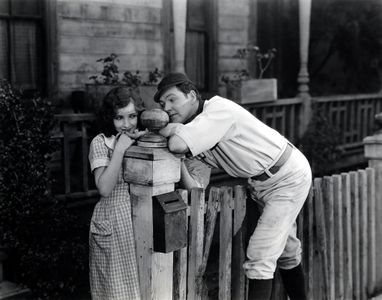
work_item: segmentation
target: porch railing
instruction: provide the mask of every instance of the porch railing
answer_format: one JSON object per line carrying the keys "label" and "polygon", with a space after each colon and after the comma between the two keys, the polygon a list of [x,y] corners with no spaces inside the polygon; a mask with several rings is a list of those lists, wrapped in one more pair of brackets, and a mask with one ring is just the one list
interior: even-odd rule
{"label": "porch railing", "polygon": [[[88,146],[93,135],[91,131],[92,123],[95,119],[94,114],[61,114],[56,115],[59,125],[53,137],[61,143],[61,149],[52,162],[53,172],[60,183],[52,191],[59,198],[66,199],[89,198],[97,195],[88,166]],[[373,133],[374,115],[382,110],[382,94],[372,94],[368,95],[358,95],[319,97],[313,99],[327,114],[333,122],[341,131],[341,148],[345,150],[346,155],[360,155],[355,160],[362,159],[362,139]],[[265,123],[276,129],[294,143],[298,141],[302,112],[302,100],[298,98],[280,99],[275,103],[251,104],[245,104],[245,108]]]}
{"label": "porch railing", "polygon": [[88,151],[92,135],[88,133],[92,123],[95,119],[95,115],[91,113],[83,113],[81,114],[59,114],[55,116],[58,123],[58,127],[51,137],[60,144],[60,148],[53,156],[51,163],[51,176],[54,181],[52,187],[52,192],[58,199],[83,199],[96,196],[99,194],[92,183],[93,179],[89,172]]}
{"label": "porch railing", "polygon": [[[340,144],[343,149],[348,150],[357,148],[357,151],[362,151],[362,141],[364,137],[372,134],[374,125],[374,115],[382,111],[382,94],[362,94],[360,95],[347,95],[319,97],[313,97],[312,102],[318,104],[318,108],[323,110],[333,125],[340,129],[341,135],[341,139]],[[302,110],[302,98],[291,98],[289,99],[282,99],[276,102],[257,104],[248,104],[242,105],[248,110],[262,121],[276,129],[293,143],[297,142]]]}
{"label": "porch railing", "polygon": [[293,143],[297,141],[298,135],[299,126],[300,122],[299,119],[302,113],[302,98],[291,98],[289,99],[283,99],[276,102],[267,103],[259,104],[247,104],[243,105],[245,108],[259,119],[271,127],[279,131],[283,135],[287,138]]}
{"label": "porch railing", "polygon": [[314,98],[320,108],[324,111],[331,121],[333,125],[340,129],[341,135],[341,146],[348,152],[362,152],[362,142],[363,138],[373,133],[374,125],[374,116],[382,110],[382,94],[365,94],[363,95],[354,95],[340,96],[320,97]]}

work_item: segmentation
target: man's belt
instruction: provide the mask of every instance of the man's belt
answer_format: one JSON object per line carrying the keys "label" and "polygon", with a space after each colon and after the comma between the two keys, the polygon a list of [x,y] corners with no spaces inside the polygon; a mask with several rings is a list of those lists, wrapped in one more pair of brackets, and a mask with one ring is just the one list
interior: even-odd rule
{"label": "man's belt", "polygon": [[[289,143],[288,142],[287,146],[282,154],[277,161],[272,167],[268,169],[268,172],[272,174],[276,174],[279,170],[284,164],[287,161],[291,154],[293,149],[293,146]],[[265,172],[261,173],[261,174],[251,177],[252,180],[259,181],[264,181],[270,178],[270,176]]]}

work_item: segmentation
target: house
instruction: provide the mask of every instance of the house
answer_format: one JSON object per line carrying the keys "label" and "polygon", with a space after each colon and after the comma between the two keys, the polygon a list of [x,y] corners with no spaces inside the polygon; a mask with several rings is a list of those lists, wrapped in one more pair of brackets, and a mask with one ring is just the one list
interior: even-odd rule
{"label": "house", "polygon": [[[340,145],[344,151],[340,167],[357,166],[364,163],[363,156],[362,139],[373,132],[373,116],[382,109],[381,81],[381,32],[381,2],[376,0],[361,1],[327,0],[95,0],[1,0],[0,5],[0,77],[8,79],[16,87],[21,87],[27,95],[37,90],[55,103],[62,131],[56,137],[62,140],[64,158],[57,169],[63,170],[63,182],[58,197],[69,200],[97,197],[94,186],[89,185],[90,180],[86,152],[89,138],[86,132],[86,126],[94,117],[91,110],[86,113],[74,113],[73,103],[87,99],[74,97],[76,91],[85,91],[90,76],[101,72],[102,66],[97,60],[113,53],[118,55],[120,71],[130,70],[134,72],[138,70],[144,79],[155,67],[164,72],[172,70],[186,71],[205,96],[214,94],[227,95],[226,86],[221,80],[222,75],[231,75],[242,66],[242,61],[234,57],[237,49],[250,43],[259,45],[262,49],[277,48],[277,57],[265,77],[277,77],[279,99],[273,103],[245,104],[246,108],[267,123],[276,128],[295,143],[302,136],[313,114],[311,104],[316,103],[330,121],[341,130]],[[252,75],[257,71],[250,59],[245,66]],[[228,180],[218,173],[214,175],[214,183]],[[79,158],[81,163],[73,166],[70,161]],[[75,134],[70,135],[74,127]]]}
{"label": "house", "polygon": [[[166,73],[171,70],[186,71],[205,97],[216,94],[227,95],[226,86],[221,79],[223,75],[232,75],[241,68],[247,68],[252,75],[256,72],[256,64],[253,57],[244,62],[234,56],[238,48],[244,47],[249,43],[259,45],[261,49],[277,48],[276,57],[264,77],[277,77],[279,99],[273,103],[250,104],[245,106],[264,121],[279,130],[294,142],[302,136],[312,115],[311,103],[318,102],[327,116],[342,131],[341,144],[353,151],[348,164],[357,164],[360,158],[362,138],[371,133],[374,127],[373,116],[381,110],[381,31],[382,18],[377,12],[382,6],[377,0],[358,1],[254,0],[181,0],[104,0],[47,0],[19,1],[3,0],[0,6],[0,26],[4,42],[0,50],[0,77],[9,79],[14,86],[23,88],[26,93],[38,90],[53,102],[62,122],[70,120],[62,113],[85,112],[94,112],[81,92],[86,91],[86,84],[91,83],[89,77],[102,72],[102,64],[96,61],[113,53],[118,55],[119,72],[139,70],[143,80],[156,68]],[[80,121],[81,116],[77,115],[75,120]]]}
{"label": "house", "polygon": [[[100,71],[101,65],[95,61],[112,53],[119,54],[120,70],[140,70],[144,78],[154,67],[165,72],[176,69],[185,70],[205,94],[218,93],[225,95],[224,86],[220,79],[223,74],[229,74],[242,67],[240,60],[233,57],[237,49],[249,43],[258,44],[262,49],[277,48],[277,59],[268,76],[278,77],[280,98],[293,97],[298,93],[297,83],[308,83],[301,76],[310,76],[307,70],[309,34],[312,47],[310,56],[312,73],[317,71],[323,57],[316,58],[318,52],[331,56],[326,50],[331,42],[330,37],[338,38],[338,31],[328,30],[325,36],[320,35],[319,26],[324,26],[316,19],[323,19],[324,13],[329,11],[328,17],[320,22],[331,22],[336,15],[344,19],[339,25],[332,24],[333,28],[351,26],[356,26],[366,34],[370,34],[362,26],[366,21],[357,19],[352,23],[346,23],[346,17],[338,12],[346,1],[287,1],[241,0],[237,1],[221,0],[206,1],[200,0],[179,1],[163,0],[115,0],[111,1],[85,0],[76,1],[66,0],[49,0],[19,1],[3,0],[0,9],[4,41],[2,48],[0,75],[27,90],[38,89],[65,107],[72,91],[82,89],[89,80],[89,76]],[[380,16],[370,14],[380,8],[378,1],[369,0],[360,6],[352,2],[345,11],[351,14],[360,7],[371,20],[369,25],[377,29],[381,26]],[[374,64],[380,64],[378,32],[374,40],[370,40],[368,46],[376,48],[369,51]],[[321,76],[326,76],[341,65],[333,61]],[[335,93],[345,93],[346,89],[332,88],[327,84],[326,89]],[[353,50],[349,54],[365,56],[365,52]],[[311,82],[315,87],[318,83],[324,85],[322,79]],[[368,91],[378,91],[375,83]],[[349,35],[348,40],[359,37]],[[253,63],[248,68],[253,72]],[[380,66],[373,71],[379,72]],[[353,87],[347,88],[354,91]]]}

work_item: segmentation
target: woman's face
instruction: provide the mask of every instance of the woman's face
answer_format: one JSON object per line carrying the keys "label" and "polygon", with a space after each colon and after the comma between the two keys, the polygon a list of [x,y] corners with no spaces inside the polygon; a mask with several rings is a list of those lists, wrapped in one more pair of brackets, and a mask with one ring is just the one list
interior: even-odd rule
{"label": "woman's face", "polygon": [[137,128],[138,118],[138,114],[135,108],[134,102],[132,100],[128,105],[122,108],[117,109],[116,114],[114,117],[113,121],[115,128],[118,133],[123,132],[128,132],[133,133],[133,131]]}

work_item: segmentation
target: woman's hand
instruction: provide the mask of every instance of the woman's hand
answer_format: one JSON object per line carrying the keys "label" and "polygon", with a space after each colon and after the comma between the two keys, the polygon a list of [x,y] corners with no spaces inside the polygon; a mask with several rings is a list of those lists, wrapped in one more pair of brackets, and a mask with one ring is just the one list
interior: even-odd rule
{"label": "woman's hand", "polygon": [[134,132],[124,132],[120,133],[116,136],[117,140],[116,146],[115,147],[117,151],[125,152],[135,141],[137,139],[148,132],[148,130],[142,131],[135,130]]}
{"label": "woman's hand", "polygon": [[147,129],[143,131],[140,131],[136,130],[132,133],[128,132],[124,132],[124,134],[125,134],[130,137],[130,138],[135,140],[144,135],[149,132],[148,131]]}
{"label": "woman's hand", "polygon": [[122,133],[117,136],[117,141],[115,147],[115,151],[124,152],[134,143],[134,140],[131,138],[125,133]]}

